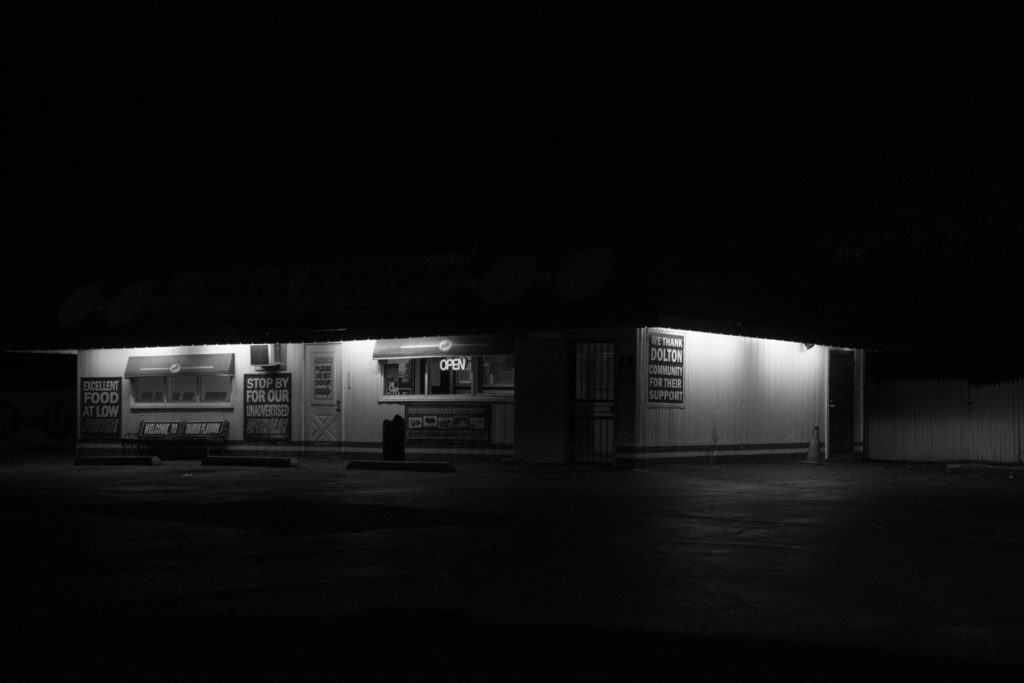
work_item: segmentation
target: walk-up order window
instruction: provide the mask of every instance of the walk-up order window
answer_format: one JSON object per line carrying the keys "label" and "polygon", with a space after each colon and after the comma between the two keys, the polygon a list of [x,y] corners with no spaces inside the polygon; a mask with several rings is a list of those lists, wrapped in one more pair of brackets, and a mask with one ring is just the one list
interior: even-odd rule
{"label": "walk-up order window", "polygon": [[382,380],[381,395],[386,398],[400,397],[456,395],[461,397],[509,395],[515,390],[515,362],[512,339],[488,336],[454,336],[380,340],[376,341],[373,356],[380,363]]}
{"label": "walk-up order window", "polygon": [[134,404],[149,407],[187,407],[199,404],[223,404],[231,401],[231,391],[234,372],[234,354],[197,354],[129,357],[124,375],[130,381],[130,389]]}

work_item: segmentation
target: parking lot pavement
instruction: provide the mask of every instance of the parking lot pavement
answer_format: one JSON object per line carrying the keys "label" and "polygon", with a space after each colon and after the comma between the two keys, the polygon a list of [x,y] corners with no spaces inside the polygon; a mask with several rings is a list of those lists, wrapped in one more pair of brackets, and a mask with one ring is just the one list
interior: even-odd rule
{"label": "parking lot pavement", "polygon": [[343,459],[304,458],[296,468],[210,467],[191,461],[168,461],[153,467],[78,466],[63,457],[0,461],[1,527],[8,550],[4,637],[23,664],[20,680],[74,680],[102,675],[116,680],[318,679],[352,675],[359,680],[645,680],[664,677],[664,668],[700,680],[860,680],[908,668],[919,675],[998,675],[1024,667],[1024,589],[1019,578],[1024,546],[1024,491],[1021,480],[999,472],[951,471],[942,466],[862,462],[671,465],[634,470],[462,463],[452,472],[351,470]]}

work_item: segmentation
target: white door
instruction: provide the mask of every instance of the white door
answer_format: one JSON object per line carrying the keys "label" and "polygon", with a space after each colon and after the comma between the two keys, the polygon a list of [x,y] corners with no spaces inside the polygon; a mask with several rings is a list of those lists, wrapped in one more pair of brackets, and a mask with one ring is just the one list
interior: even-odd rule
{"label": "white door", "polygon": [[316,444],[336,444],[341,438],[341,343],[331,344],[310,344],[305,347],[306,388],[306,416],[304,440]]}

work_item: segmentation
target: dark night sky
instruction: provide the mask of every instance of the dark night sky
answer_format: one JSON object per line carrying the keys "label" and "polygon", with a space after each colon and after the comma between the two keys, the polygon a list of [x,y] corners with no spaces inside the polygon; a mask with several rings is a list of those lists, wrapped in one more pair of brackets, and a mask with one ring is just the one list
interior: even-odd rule
{"label": "dark night sky", "polygon": [[1024,290],[1015,269],[1024,248],[1022,146],[1007,20],[982,8],[949,12],[878,3],[636,2],[102,3],[84,8],[36,7],[26,12],[24,49],[13,69],[16,94],[11,122],[14,217],[8,229],[24,238],[8,287],[91,277],[96,263],[118,252],[122,263],[146,264],[158,252],[164,267],[219,267],[242,235],[273,235],[274,248],[245,253],[247,263],[438,251],[569,251],[597,241],[639,264],[656,258],[700,274],[710,289],[755,311],[794,292],[792,308],[829,309],[829,292],[864,295],[849,307],[865,325],[906,321],[905,306],[917,306],[920,329],[1004,325]]}

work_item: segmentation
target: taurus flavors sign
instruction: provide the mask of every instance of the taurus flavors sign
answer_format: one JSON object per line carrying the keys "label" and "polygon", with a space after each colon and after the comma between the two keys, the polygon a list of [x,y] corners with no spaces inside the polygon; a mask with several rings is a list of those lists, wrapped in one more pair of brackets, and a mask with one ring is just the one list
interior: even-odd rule
{"label": "taurus flavors sign", "polygon": [[659,407],[684,407],[684,387],[683,383],[684,373],[684,336],[663,332],[649,331],[648,336],[648,378],[647,404]]}
{"label": "taurus flavors sign", "polygon": [[291,386],[292,375],[288,373],[270,375],[248,374],[244,375],[244,429],[243,438],[258,440],[290,440],[291,414]]}
{"label": "taurus flavors sign", "polygon": [[121,431],[122,377],[110,378],[81,378],[80,427],[82,438],[103,438],[118,437]]}

